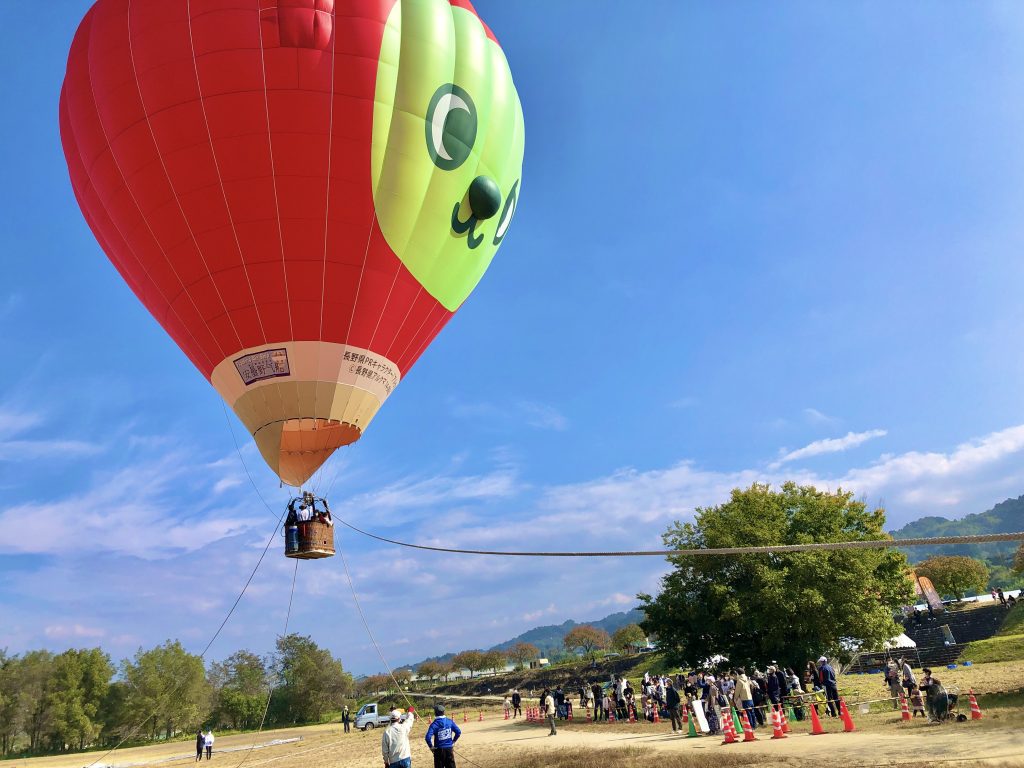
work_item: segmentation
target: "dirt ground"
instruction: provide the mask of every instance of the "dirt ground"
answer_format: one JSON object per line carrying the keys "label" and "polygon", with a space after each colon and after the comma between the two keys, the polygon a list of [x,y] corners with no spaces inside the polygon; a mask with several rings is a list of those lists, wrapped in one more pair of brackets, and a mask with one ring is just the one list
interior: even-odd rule
{"label": "dirt ground", "polygon": [[[503,720],[500,714],[487,714],[484,721],[459,722],[464,732],[457,751],[459,768],[493,768],[523,765],[540,766],[561,764],[568,751],[593,750],[596,758],[602,750],[629,747],[632,754],[650,752],[694,757],[687,765],[723,764],[826,765],[907,765],[972,763],[1024,767],[1024,736],[1014,723],[960,723],[927,726],[918,722],[906,727],[893,723],[890,728],[811,736],[800,726],[786,740],[772,741],[762,730],[756,743],[721,746],[719,737],[682,738],[671,734],[668,724],[635,728],[601,725],[563,726],[556,737],[549,737],[545,726]],[[351,768],[380,765],[380,731],[343,733],[339,725],[324,725],[218,738],[212,764],[225,768]],[[82,768],[102,758],[102,766],[189,766],[194,759],[189,741],[121,750],[105,757],[95,753],[12,761],[11,768]],[[432,766],[431,756],[424,743],[425,724],[419,721],[412,732],[413,766]],[[299,739],[282,744],[271,744],[282,739]]]}

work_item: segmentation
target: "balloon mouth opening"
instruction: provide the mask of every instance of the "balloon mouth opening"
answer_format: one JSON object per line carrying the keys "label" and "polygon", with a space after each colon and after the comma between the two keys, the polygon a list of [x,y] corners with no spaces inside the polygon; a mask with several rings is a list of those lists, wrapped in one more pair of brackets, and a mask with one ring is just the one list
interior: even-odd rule
{"label": "balloon mouth opening", "polygon": [[[354,443],[362,435],[362,429],[355,425],[338,420],[318,418],[298,418],[285,420],[281,426],[279,441],[275,451],[276,467],[272,466],[285,484],[300,487],[323,465],[338,448]],[[260,442],[261,429],[254,437]]]}

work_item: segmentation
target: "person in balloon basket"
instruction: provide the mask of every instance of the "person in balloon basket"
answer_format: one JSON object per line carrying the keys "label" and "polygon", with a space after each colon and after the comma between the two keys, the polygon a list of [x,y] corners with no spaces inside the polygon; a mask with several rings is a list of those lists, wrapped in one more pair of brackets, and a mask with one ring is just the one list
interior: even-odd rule
{"label": "person in balloon basket", "polygon": [[415,721],[414,708],[410,707],[408,712],[403,714],[400,710],[395,709],[390,712],[390,722],[382,735],[381,746],[384,768],[411,768],[411,748],[409,742],[409,734]]}
{"label": "person in balloon basket", "polygon": [[461,737],[461,731],[456,723],[452,719],[445,717],[445,707],[439,704],[434,707],[435,718],[431,723],[425,735],[426,744],[433,752],[435,768],[456,768],[454,753],[454,744]]}

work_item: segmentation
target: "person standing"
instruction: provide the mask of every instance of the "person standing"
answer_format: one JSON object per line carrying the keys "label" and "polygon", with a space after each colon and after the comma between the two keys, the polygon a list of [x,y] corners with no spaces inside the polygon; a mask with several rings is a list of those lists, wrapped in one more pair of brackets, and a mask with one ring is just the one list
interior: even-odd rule
{"label": "person standing", "polygon": [[454,756],[454,744],[461,735],[461,731],[456,723],[445,715],[445,709],[443,705],[438,704],[434,706],[435,719],[431,723],[425,735],[426,744],[433,751],[434,763],[434,768],[457,768]]}
{"label": "person standing", "polygon": [[902,684],[906,691],[906,695],[909,697],[912,691],[917,685],[917,681],[909,661],[905,658],[901,658],[899,662],[902,674]]}
{"label": "person standing", "polygon": [[737,709],[741,709],[745,711],[749,725],[752,730],[756,729],[757,725],[755,714],[753,696],[752,683],[746,674],[744,668],[741,667],[735,672],[734,702],[736,703]]}
{"label": "person standing", "polygon": [[903,692],[902,686],[900,680],[900,673],[894,661],[889,661],[885,674],[885,682],[889,690],[893,703],[893,710],[899,709],[901,696]]}
{"label": "person standing", "polygon": [[211,728],[205,735],[204,740],[204,744],[207,762],[212,758],[212,751],[214,743],[214,735]]}
{"label": "person standing", "polygon": [[551,727],[551,731],[547,734],[550,736],[558,736],[558,730],[555,726],[555,700],[550,691],[546,687],[544,690],[544,714],[548,719],[548,723]]}
{"label": "person standing", "polygon": [[682,732],[681,711],[681,697],[670,678],[666,684],[666,704],[670,717],[673,733]]}
{"label": "person standing", "polygon": [[522,714],[521,709],[521,696],[517,688],[512,691],[511,701],[513,709],[513,719]]}
{"label": "person standing", "polygon": [[415,721],[414,708],[410,707],[408,713],[403,714],[397,709],[390,711],[390,724],[382,733],[381,750],[385,768],[411,768],[411,748],[409,742],[409,734]]}
{"label": "person standing", "polygon": [[604,701],[603,693],[601,687],[598,683],[594,683],[590,689],[593,702],[594,702],[594,721],[596,722],[602,719],[604,712],[603,707]]}
{"label": "person standing", "polygon": [[510,694],[506,694],[504,698],[503,703],[504,719],[510,719],[510,715],[512,707],[511,698]]}
{"label": "person standing", "polygon": [[840,710],[836,676],[834,670],[828,662],[827,657],[823,656],[818,658],[818,670],[822,685],[825,688],[827,707],[830,716],[838,718]]}
{"label": "person standing", "polygon": [[200,728],[196,736],[196,763],[202,760],[205,743],[205,736]]}
{"label": "person standing", "polygon": [[343,708],[342,717],[342,721],[345,734],[350,732],[350,727],[351,717],[349,708],[346,704]]}

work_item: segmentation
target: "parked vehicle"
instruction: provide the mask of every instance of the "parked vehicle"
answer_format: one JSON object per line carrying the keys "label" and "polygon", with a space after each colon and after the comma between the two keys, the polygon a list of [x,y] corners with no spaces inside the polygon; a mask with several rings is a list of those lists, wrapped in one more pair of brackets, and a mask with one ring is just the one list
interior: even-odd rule
{"label": "parked vehicle", "polygon": [[374,702],[365,704],[359,709],[356,715],[354,724],[356,728],[362,730],[371,730],[376,727],[384,727],[388,725],[390,721],[390,716],[389,712],[379,712],[379,707],[378,703]]}

